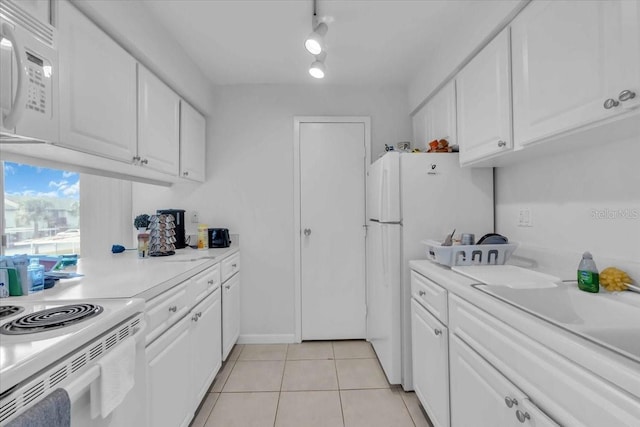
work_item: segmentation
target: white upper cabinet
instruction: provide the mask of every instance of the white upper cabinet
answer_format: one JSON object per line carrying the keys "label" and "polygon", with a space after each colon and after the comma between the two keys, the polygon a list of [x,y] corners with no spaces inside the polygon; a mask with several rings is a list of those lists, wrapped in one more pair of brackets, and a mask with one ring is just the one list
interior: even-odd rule
{"label": "white upper cabinet", "polygon": [[205,164],[206,120],[202,115],[187,103],[181,100],[180,121],[180,176],[194,181],[203,182],[205,179]]}
{"label": "white upper cabinet", "polygon": [[[640,5],[638,1],[611,0],[607,1],[533,1],[512,23],[513,73],[513,103],[514,139],[517,147],[554,135],[618,115],[640,105]],[[629,98],[632,92],[637,95],[633,98]]]}
{"label": "white upper cabinet", "polygon": [[503,31],[493,40],[460,72],[456,78],[458,141],[460,148],[460,165],[468,165],[474,162],[512,149],[510,70],[510,50],[509,27]]}
{"label": "white upper cabinet", "polygon": [[458,143],[457,142],[456,117],[456,102],[455,81],[452,80],[437,93],[426,105],[426,119],[427,143],[433,140],[447,139],[450,146]]}
{"label": "white upper cabinet", "polygon": [[84,15],[68,2],[61,0],[58,4],[60,82],[60,144],[81,151],[128,162],[132,161],[136,148],[136,60],[103,32]]}
{"label": "white upper cabinet", "polygon": [[141,65],[138,65],[138,160],[140,165],[162,172],[174,175],[178,175],[179,155],[180,103],[180,97],[167,85]]}

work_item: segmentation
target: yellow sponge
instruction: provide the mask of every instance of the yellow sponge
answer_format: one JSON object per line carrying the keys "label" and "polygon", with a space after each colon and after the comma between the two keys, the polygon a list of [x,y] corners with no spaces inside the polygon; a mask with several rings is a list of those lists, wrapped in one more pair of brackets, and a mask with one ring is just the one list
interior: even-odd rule
{"label": "yellow sponge", "polygon": [[600,283],[606,290],[611,291],[623,291],[627,289],[629,284],[632,284],[632,280],[627,273],[617,268],[613,267],[609,267],[602,270],[599,276]]}

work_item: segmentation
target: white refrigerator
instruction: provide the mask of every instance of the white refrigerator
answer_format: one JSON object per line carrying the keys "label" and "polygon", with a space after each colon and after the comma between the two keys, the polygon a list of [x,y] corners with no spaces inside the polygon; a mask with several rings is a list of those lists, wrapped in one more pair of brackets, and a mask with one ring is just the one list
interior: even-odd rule
{"label": "white refrigerator", "polygon": [[426,253],[421,241],[427,239],[443,239],[455,229],[457,233],[474,233],[477,238],[493,231],[493,173],[491,168],[460,168],[457,153],[405,153],[389,152],[369,166],[367,181],[367,215],[369,219],[367,235],[367,338],[371,343],[391,384],[401,384],[405,390],[413,390],[411,346],[410,274],[408,262],[413,259],[426,259]]}

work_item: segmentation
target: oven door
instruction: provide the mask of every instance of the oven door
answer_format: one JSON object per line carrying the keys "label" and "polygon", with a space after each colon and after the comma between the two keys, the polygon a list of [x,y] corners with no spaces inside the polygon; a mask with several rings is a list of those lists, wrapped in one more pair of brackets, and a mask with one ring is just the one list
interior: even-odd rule
{"label": "oven door", "polygon": [[[73,351],[67,356],[53,363],[27,380],[4,393],[0,400],[0,425],[5,425],[35,405],[56,389],[62,388],[67,392],[71,405],[71,427],[126,427],[146,425],[146,412],[144,408],[146,401],[145,325],[143,314],[138,313],[88,344]],[[100,359],[116,349],[130,339],[135,340],[134,383],[133,387],[126,395],[123,402],[103,418],[98,411],[96,387],[99,383],[101,374]]]}

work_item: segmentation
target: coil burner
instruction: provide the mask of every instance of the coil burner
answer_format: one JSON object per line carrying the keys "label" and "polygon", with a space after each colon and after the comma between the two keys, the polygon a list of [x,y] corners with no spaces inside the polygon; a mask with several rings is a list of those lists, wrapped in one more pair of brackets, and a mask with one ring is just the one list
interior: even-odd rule
{"label": "coil burner", "polygon": [[26,315],[12,321],[8,322],[1,327],[0,333],[8,335],[16,335],[29,334],[52,330],[65,327],[88,319],[103,312],[103,307],[93,304],[85,304],[81,303],[51,308]]}
{"label": "coil burner", "polygon": [[24,307],[12,305],[7,305],[5,306],[0,306],[0,319],[18,314],[24,311]]}

